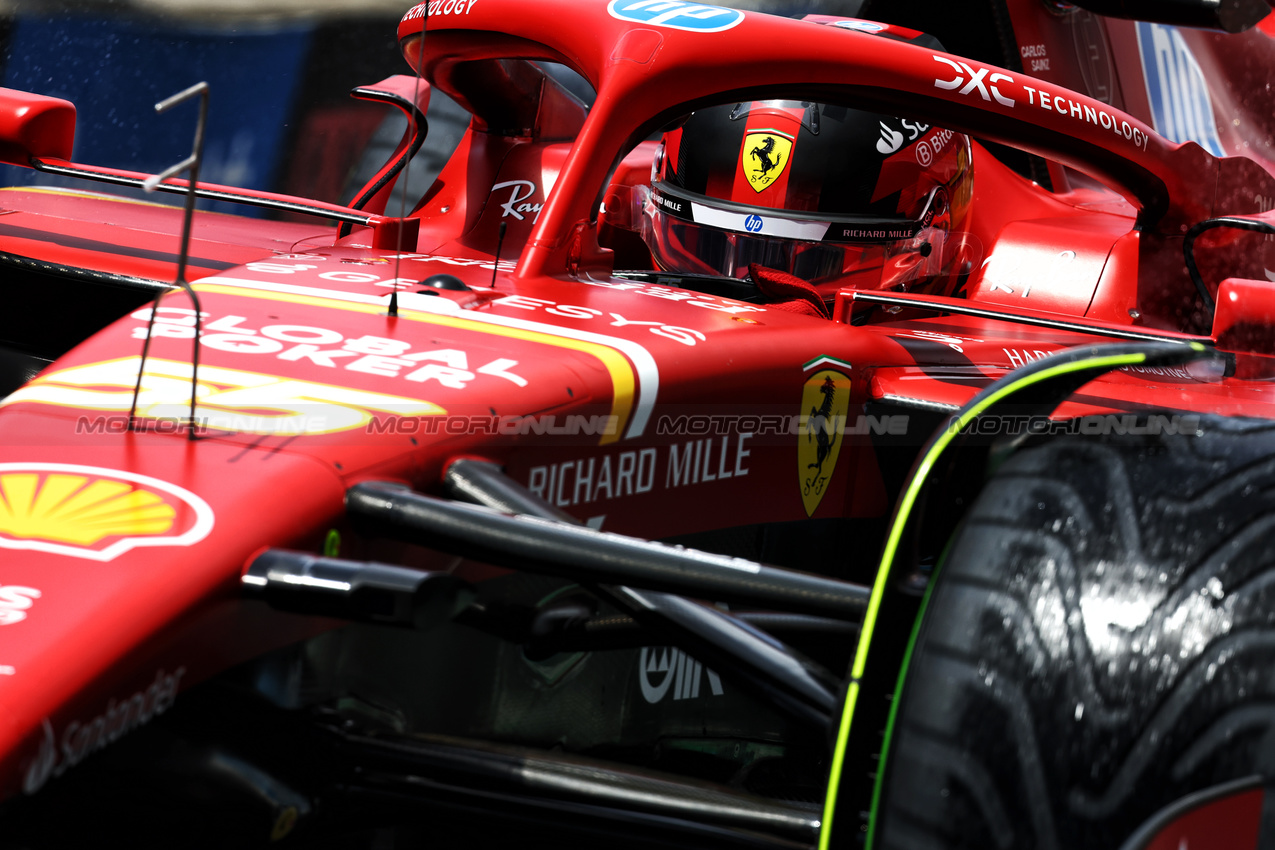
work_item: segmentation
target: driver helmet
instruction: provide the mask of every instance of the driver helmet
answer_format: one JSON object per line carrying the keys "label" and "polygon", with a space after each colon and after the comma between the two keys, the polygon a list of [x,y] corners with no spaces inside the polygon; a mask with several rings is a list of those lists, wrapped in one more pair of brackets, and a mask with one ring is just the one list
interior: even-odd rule
{"label": "driver helmet", "polygon": [[951,270],[960,240],[950,239],[964,227],[972,191],[971,147],[967,136],[921,123],[840,106],[772,99],[720,106],[693,112],[681,126],[664,134],[653,163],[651,189],[642,208],[642,235],[657,264],[665,271],[745,278],[753,265],[798,277],[812,285],[823,299],[830,300],[841,287],[902,289],[915,282],[948,279],[944,292],[953,288]]}

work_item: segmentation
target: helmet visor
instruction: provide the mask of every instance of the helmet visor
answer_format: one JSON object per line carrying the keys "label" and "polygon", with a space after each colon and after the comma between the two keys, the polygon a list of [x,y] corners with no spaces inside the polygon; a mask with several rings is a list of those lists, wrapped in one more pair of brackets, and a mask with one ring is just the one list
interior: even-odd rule
{"label": "helmet visor", "polygon": [[800,218],[780,210],[760,210],[726,204],[656,183],[645,202],[642,213],[642,236],[660,264],[667,271],[744,277],[752,263],[787,272],[817,285],[878,287],[899,255],[914,255],[914,266],[924,265],[925,257],[941,256],[945,231],[935,221],[936,193],[931,193],[918,219],[841,216],[820,219]]}

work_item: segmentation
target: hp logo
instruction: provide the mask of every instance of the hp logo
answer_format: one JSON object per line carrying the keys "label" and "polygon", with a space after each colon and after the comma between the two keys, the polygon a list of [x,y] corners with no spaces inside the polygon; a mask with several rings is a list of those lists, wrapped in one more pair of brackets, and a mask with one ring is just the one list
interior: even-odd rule
{"label": "hp logo", "polygon": [[874,33],[883,31],[886,27],[880,24],[867,21],[853,20],[834,21],[833,25],[840,28],[865,32]]}
{"label": "hp logo", "polygon": [[618,19],[640,24],[662,26],[686,31],[711,33],[724,31],[738,25],[744,18],[744,12],[738,10],[677,0],[611,0],[608,6],[609,14]]}
{"label": "hp logo", "polygon": [[754,233],[761,231],[764,224],[763,219],[759,216],[754,214],[747,216],[744,222],[744,226],[747,232]]}

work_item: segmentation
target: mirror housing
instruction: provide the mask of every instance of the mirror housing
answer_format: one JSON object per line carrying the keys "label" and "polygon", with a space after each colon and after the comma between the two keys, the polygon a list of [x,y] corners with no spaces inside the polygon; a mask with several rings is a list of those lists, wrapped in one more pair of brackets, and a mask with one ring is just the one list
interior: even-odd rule
{"label": "mirror housing", "polygon": [[1094,13],[1112,17],[1144,21],[1159,24],[1216,30],[1234,34],[1250,29],[1272,12],[1267,0],[1072,0],[1073,5]]}
{"label": "mirror housing", "polygon": [[76,114],[75,106],[66,100],[9,89],[0,88],[0,162],[30,168],[32,158],[67,160],[71,158],[74,143]]}

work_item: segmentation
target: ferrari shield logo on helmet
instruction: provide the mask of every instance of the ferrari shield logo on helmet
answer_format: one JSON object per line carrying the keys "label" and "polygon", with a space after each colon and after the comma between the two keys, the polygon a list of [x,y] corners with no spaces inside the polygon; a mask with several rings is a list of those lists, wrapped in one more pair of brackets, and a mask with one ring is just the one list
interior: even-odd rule
{"label": "ferrari shield logo on helmet", "polygon": [[785,170],[791,155],[793,140],[789,135],[772,130],[763,130],[746,135],[744,142],[742,156],[742,168],[751,186],[756,192],[760,192],[771,186]]}
{"label": "ferrari shield logo on helmet", "polygon": [[851,383],[851,378],[838,370],[822,369],[807,379],[802,391],[800,424],[798,431],[798,470],[802,499],[807,515],[812,516],[822,500],[837,464],[845,430]]}

